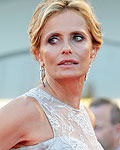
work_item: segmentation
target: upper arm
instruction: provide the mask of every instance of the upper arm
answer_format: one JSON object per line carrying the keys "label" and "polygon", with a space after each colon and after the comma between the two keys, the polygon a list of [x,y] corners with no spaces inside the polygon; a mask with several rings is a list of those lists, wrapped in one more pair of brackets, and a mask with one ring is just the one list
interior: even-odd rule
{"label": "upper arm", "polygon": [[26,125],[28,121],[29,123],[30,117],[29,117],[31,114],[31,120],[32,118],[32,109],[31,109],[33,104],[27,100],[23,99],[25,98],[21,98],[19,99],[13,100],[13,101],[7,104],[7,105],[0,109],[0,148],[3,149],[9,149],[11,148],[18,143],[25,140],[26,134],[26,128],[24,128]]}
{"label": "upper arm", "polygon": [[89,108],[85,107],[89,115],[93,128],[95,128],[95,125],[96,121],[94,113],[89,109]]}

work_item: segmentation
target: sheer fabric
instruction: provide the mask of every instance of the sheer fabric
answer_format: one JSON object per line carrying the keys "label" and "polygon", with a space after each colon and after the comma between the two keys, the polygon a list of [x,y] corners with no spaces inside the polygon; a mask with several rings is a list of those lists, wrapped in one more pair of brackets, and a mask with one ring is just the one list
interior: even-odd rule
{"label": "sheer fabric", "polygon": [[48,119],[53,130],[54,136],[55,137],[47,141],[31,146],[27,146],[20,148],[16,148],[19,150],[103,150],[103,149],[97,140],[88,114],[86,110],[83,105],[80,105],[80,109],[75,109],[70,106],[63,103],[57,99],[53,97],[46,92],[38,88],[35,88],[24,94],[24,96],[30,96],[35,98],[39,103],[46,115]]}

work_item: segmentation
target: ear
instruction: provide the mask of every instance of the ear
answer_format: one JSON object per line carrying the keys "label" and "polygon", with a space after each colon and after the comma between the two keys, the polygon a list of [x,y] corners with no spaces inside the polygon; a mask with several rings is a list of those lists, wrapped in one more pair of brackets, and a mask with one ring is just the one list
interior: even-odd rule
{"label": "ear", "polygon": [[119,123],[115,124],[115,125],[113,134],[116,140],[115,144],[118,145],[119,145],[120,133],[120,123]]}
{"label": "ear", "polygon": [[91,51],[90,56],[90,62],[93,62],[97,54],[98,49],[97,48],[93,48]]}
{"label": "ear", "polygon": [[120,139],[120,123],[118,123],[114,126],[116,126],[116,130],[119,137]]}
{"label": "ear", "polygon": [[43,60],[41,54],[40,56],[40,51],[35,49],[34,51],[33,49],[33,53],[37,61],[39,61],[40,65],[43,66]]}

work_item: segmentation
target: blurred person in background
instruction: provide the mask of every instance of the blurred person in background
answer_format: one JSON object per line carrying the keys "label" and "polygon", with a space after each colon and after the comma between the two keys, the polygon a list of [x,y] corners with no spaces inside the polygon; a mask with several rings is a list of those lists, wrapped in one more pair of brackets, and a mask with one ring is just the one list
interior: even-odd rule
{"label": "blurred person in background", "polygon": [[118,104],[114,104],[111,100],[103,98],[100,98],[93,100],[91,104],[90,103],[90,108],[94,114],[96,118],[95,132],[98,140],[101,144],[105,150],[120,150],[119,144],[120,140],[120,108],[116,105]]}
{"label": "blurred person in background", "polygon": [[94,14],[91,5],[83,0],[42,0],[38,6],[31,20],[29,28],[29,33],[31,45],[31,51],[39,62],[41,66],[41,78],[42,82],[41,84],[15,99],[0,110],[0,150],[16,149],[27,150],[91,150],[103,150],[102,145],[98,142],[94,132],[94,118],[92,112],[81,104],[80,101],[84,84],[91,63],[93,62],[102,43],[101,27]]}

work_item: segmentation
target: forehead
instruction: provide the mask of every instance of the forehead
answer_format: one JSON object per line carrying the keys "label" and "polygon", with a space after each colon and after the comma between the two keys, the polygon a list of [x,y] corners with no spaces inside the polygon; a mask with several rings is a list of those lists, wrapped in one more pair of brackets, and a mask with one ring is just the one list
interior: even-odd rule
{"label": "forehead", "polygon": [[65,11],[58,13],[55,14],[50,17],[47,21],[42,30],[42,33],[45,34],[49,32],[62,31],[66,31],[66,32],[70,30],[76,30],[76,31],[78,30],[83,31],[89,34],[88,27],[88,26],[85,20],[78,12],[71,10],[65,10]]}
{"label": "forehead", "polygon": [[111,118],[110,114],[111,106],[109,105],[100,105],[102,106],[98,106],[94,107],[96,106],[93,107],[92,105],[91,109],[93,112],[96,118],[96,122],[100,122],[107,123],[105,122],[110,123],[110,116]]}

